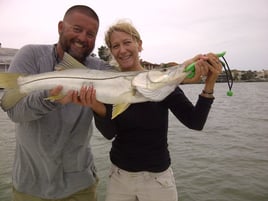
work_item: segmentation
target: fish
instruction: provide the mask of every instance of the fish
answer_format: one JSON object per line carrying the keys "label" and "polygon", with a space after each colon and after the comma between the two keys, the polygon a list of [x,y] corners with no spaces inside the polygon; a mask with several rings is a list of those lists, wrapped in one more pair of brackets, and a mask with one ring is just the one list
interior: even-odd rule
{"label": "fish", "polygon": [[62,61],[55,66],[55,71],[29,75],[24,75],[16,73],[4,72],[0,73],[0,88],[4,88],[5,92],[1,99],[0,105],[5,111],[11,108],[22,98],[35,91],[48,90],[60,85],[64,87],[63,88],[59,96],[51,96],[46,98],[46,100],[55,101],[61,98],[71,90],[80,91],[82,86],[92,86],[96,91],[96,99],[104,104],[113,104],[112,119],[113,119],[126,110],[131,104],[151,101],[156,102],[161,101],[174,91],[177,86],[181,83],[190,72],[186,72],[183,65],[178,65],[171,67],[147,70],[122,72],[114,69],[112,70],[99,70],[87,68],[81,63],[76,60],[70,55],[65,52]]}

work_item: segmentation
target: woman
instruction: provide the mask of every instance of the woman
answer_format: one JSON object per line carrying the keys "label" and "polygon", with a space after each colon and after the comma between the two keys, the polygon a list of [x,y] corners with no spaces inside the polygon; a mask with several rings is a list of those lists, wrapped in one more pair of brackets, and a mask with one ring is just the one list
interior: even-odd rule
{"label": "woman", "polygon": [[[222,67],[216,55],[210,53],[205,56],[199,55],[183,64],[187,65],[196,61],[196,76],[192,79],[185,79],[184,83],[194,82],[200,79],[200,75],[206,75],[206,79],[204,89],[200,95],[195,107],[187,98],[179,87],[161,102],[148,102],[133,104],[124,112],[111,121],[112,105],[105,105],[96,101],[95,96],[95,92],[93,88],[88,89],[85,87],[81,90],[80,101],[93,108],[96,126],[105,138],[109,139],[113,139],[110,157],[112,163],[107,190],[107,194],[106,201],[147,201],[151,200],[156,201],[178,201],[176,186],[171,166],[171,161],[167,143],[168,123],[168,111],[170,110],[177,118],[181,122],[190,129],[202,130],[207,118],[212,103],[214,99],[213,94],[214,85],[218,76],[221,72]],[[122,71],[132,71],[143,70],[138,54],[142,51],[142,41],[138,32],[129,22],[119,22],[110,27],[107,32],[105,38],[106,43],[110,50],[112,55]]]}

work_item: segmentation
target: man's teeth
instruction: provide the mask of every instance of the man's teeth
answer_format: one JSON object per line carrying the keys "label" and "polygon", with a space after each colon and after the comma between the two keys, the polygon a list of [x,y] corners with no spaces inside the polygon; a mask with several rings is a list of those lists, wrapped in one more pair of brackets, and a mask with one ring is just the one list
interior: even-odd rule
{"label": "man's teeth", "polygon": [[76,46],[80,48],[84,47],[83,46],[83,45],[79,43],[75,43]]}

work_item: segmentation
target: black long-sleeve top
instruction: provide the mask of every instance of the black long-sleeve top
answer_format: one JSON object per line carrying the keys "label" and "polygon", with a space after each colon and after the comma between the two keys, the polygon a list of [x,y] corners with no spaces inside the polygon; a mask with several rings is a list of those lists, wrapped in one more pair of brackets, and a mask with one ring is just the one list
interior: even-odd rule
{"label": "black long-sleeve top", "polygon": [[169,109],[184,125],[191,129],[202,130],[207,118],[213,99],[200,96],[195,106],[191,103],[179,87],[161,102],[148,102],[132,104],[127,110],[111,121],[112,105],[106,105],[107,112],[106,117],[102,118],[95,113],[95,125],[102,134],[102,135],[108,139],[113,139],[112,146],[110,153],[110,158],[111,162],[120,168],[132,172],[142,171],[159,172],[164,171],[169,167],[171,163],[167,140],[168,126],[168,113]]}

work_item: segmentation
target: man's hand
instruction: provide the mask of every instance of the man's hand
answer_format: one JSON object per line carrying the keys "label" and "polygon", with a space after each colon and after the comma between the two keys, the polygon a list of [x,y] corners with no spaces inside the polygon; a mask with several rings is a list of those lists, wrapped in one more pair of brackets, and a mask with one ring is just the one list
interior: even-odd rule
{"label": "man's hand", "polygon": [[[68,94],[59,99],[54,102],[57,102],[62,104],[66,104],[72,102],[74,91],[70,91],[67,93]],[[58,86],[54,88],[49,91],[49,96],[61,96],[61,92],[63,88],[62,86]]]}

